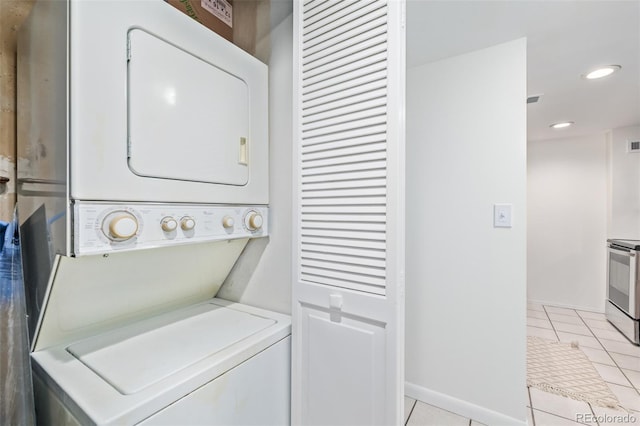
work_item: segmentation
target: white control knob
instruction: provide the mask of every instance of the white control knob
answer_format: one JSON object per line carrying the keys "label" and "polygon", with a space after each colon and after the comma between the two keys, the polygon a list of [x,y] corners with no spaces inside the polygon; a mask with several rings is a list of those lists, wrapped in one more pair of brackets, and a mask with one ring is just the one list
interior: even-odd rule
{"label": "white control knob", "polygon": [[222,224],[224,228],[229,229],[229,228],[233,228],[235,224],[233,217],[229,216],[224,216],[222,220]]}
{"label": "white control knob", "polygon": [[189,216],[184,216],[186,217],[181,218],[180,224],[181,228],[183,231],[187,231],[192,230],[195,226],[196,224],[195,219]]}
{"label": "white control knob", "polygon": [[127,240],[135,236],[138,230],[138,220],[133,214],[126,212],[118,212],[107,219],[108,221],[109,238],[116,240]]}
{"label": "white control knob", "polygon": [[263,218],[261,214],[255,211],[250,211],[245,217],[245,224],[248,229],[252,231],[253,231],[257,230],[261,228],[263,224]]}
{"label": "white control knob", "polygon": [[168,216],[169,217],[164,217],[161,221],[161,227],[163,231],[168,232],[170,232],[175,231],[178,225],[177,221],[172,217]]}

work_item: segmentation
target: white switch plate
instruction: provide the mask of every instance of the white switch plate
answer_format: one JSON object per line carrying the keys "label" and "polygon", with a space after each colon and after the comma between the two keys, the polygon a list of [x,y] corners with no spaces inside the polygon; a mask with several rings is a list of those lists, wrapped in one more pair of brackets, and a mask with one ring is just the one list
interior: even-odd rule
{"label": "white switch plate", "polygon": [[494,227],[505,227],[509,228],[512,227],[512,204],[494,204]]}

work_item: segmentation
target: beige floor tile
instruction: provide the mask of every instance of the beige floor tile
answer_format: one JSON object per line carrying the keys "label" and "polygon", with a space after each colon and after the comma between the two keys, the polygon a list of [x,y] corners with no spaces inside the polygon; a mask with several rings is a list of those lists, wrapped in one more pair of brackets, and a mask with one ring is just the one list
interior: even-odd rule
{"label": "beige floor tile", "polygon": [[617,353],[634,356],[640,357],[640,347],[634,345],[629,342],[624,342],[605,339],[600,338],[599,340],[606,350],[610,353]]}
{"label": "beige floor tile", "polygon": [[430,426],[434,425],[461,426],[468,426],[470,422],[469,419],[439,408],[417,401],[412,413],[407,423],[407,426]]}
{"label": "beige floor tile", "polygon": [[592,331],[595,336],[599,339],[605,339],[619,341],[624,342],[628,342],[628,340],[622,333],[617,330],[608,330],[593,328]]}
{"label": "beige floor tile", "polygon": [[[590,425],[597,426],[597,422],[583,423],[579,423],[575,421],[559,416],[554,415],[546,412],[534,409],[533,411],[534,421],[536,426],[574,426],[582,424],[586,424]],[[592,412],[589,410],[589,415]]]}
{"label": "beige floor tile", "polygon": [[620,368],[638,371],[640,372],[640,357],[636,356],[622,354],[611,352],[609,354],[612,358],[617,364]]}
{"label": "beige floor tile", "polygon": [[601,377],[606,381],[604,382],[612,383],[623,386],[631,387],[632,385],[627,378],[623,373],[618,367],[605,365],[601,364],[593,363],[593,365],[599,373]]}
{"label": "beige floor tile", "polygon": [[558,307],[548,306],[545,305],[545,310],[549,313],[559,314],[564,315],[578,317],[578,315],[575,310],[571,309]]}
{"label": "beige floor tile", "polygon": [[608,321],[599,320],[597,319],[583,318],[583,320],[592,330],[593,332],[593,329],[602,329],[606,330],[617,331]]}
{"label": "beige floor tile", "polygon": [[581,318],[576,315],[577,316],[572,316],[555,313],[550,312],[548,315],[551,320],[554,321],[562,322],[571,324],[584,325],[584,324]]}
{"label": "beige floor tile", "polygon": [[471,420],[470,425],[471,426],[487,426],[486,424],[478,422],[479,421]]}
{"label": "beige floor tile", "polygon": [[561,342],[569,343],[578,342],[579,347],[589,347],[598,349],[602,349],[601,345],[595,337],[563,332],[557,332],[558,337]]}
{"label": "beige floor tile", "polygon": [[563,323],[564,322],[553,321],[553,326],[556,331],[560,331],[565,332],[577,334],[589,336],[593,336],[592,332],[591,332],[587,326],[583,325]]}
{"label": "beige floor tile", "polygon": [[609,383],[608,385],[611,390],[617,397],[623,407],[627,409],[633,410],[640,411],[640,395],[635,389],[627,387]]}
{"label": "beige floor tile", "polygon": [[600,426],[605,426],[614,425],[621,426],[623,425],[640,426],[640,414],[633,412],[629,413],[625,411],[608,408],[600,407],[593,405],[592,409],[597,421]]}
{"label": "beige floor tile", "polygon": [[544,319],[534,318],[527,317],[527,325],[541,328],[552,329],[551,323],[548,319]]}
{"label": "beige floor tile", "polygon": [[638,371],[627,369],[622,369],[622,372],[636,389],[640,389],[640,372]]}
{"label": "beige floor tile", "polygon": [[[583,413],[591,413],[590,407],[586,402],[574,400],[566,397],[542,391],[535,388],[530,388],[531,401],[533,410],[539,410],[575,421],[577,415]],[[534,419],[538,425],[546,425],[546,423],[541,423],[538,421],[536,413],[534,411]]]}
{"label": "beige floor tile", "polygon": [[417,400],[405,396],[404,399],[404,423],[406,424],[409,417],[416,401]]}
{"label": "beige floor tile", "polygon": [[530,310],[534,310],[544,312],[544,308],[543,305],[538,303],[528,302],[527,305],[527,309]]}
{"label": "beige floor tile", "polygon": [[553,330],[540,328],[536,327],[527,326],[527,336],[533,336],[542,338],[554,341],[558,341],[556,334]]}
{"label": "beige floor tile", "polygon": [[594,363],[598,363],[613,366],[617,366],[611,357],[605,350],[592,348],[584,346],[580,347],[580,348],[590,360]]}
{"label": "beige floor tile", "polygon": [[547,314],[543,311],[528,310],[527,313],[527,317],[529,318],[533,318],[549,320]]}
{"label": "beige floor tile", "polygon": [[601,320],[606,321],[606,318],[604,313],[588,311],[578,310],[576,310],[579,316],[580,316],[584,319],[590,318],[589,319]]}

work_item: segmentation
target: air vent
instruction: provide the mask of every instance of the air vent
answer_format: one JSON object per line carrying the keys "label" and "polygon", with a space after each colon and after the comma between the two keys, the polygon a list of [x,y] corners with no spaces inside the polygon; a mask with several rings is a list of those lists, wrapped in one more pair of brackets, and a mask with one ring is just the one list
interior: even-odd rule
{"label": "air vent", "polygon": [[628,152],[631,153],[639,153],[640,151],[640,140],[629,140],[628,143]]}
{"label": "air vent", "polygon": [[537,94],[539,95],[533,95],[528,97],[527,100],[527,104],[530,104],[539,102],[542,96],[542,94]]}

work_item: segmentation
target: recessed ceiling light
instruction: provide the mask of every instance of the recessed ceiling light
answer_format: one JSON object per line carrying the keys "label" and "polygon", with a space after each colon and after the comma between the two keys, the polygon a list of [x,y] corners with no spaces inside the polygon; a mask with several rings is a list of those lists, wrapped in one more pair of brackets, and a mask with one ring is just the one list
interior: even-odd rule
{"label": "recessed ceiling light", "polygon": [[621,69],[621,65],[608,65],[591,71],[583,75],[583,78],[591,80],[596,79],[602,78],[608,76],[617,71]]}
{"label": "recessed ceiling light", "polygon": [[556,129],[561,129],[569,127],[573,125],[574,123],[575,122],[568,121],[566,122],[561,122],[555,123],[550,125],[551,128]]}

